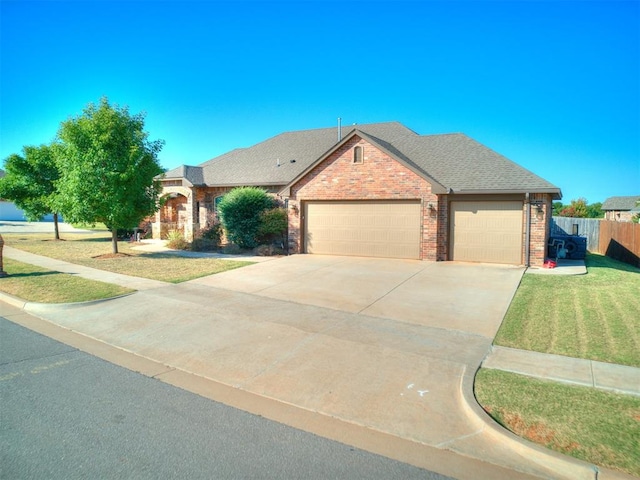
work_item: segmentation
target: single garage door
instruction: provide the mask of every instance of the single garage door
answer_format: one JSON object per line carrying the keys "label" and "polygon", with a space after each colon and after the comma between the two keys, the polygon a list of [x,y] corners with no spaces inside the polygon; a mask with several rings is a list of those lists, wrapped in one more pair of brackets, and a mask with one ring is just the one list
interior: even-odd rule
{"label": "single garage door", "polygon": [[420,201],[317,201],[305,203],[305,249],[306,253],[415,259],[420,258],[421,206]]}
{"label": "single garage door", "polygon": [[472,201],[467,202],[451,202],[451,260],[494,263],[517,264],[522,264],[522,254],[523,232],[522,228],[523,216],[523,201]]}

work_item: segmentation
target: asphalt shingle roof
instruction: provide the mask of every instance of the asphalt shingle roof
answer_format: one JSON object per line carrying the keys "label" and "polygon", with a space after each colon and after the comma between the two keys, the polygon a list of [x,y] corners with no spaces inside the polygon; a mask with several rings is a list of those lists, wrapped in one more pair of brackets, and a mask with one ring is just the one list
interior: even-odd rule
{"label": "asphalt shingle roof", "polygon": [[193,185],[204,185],[203,171],[202,167],[198,167],[182,165],[169,171],[164,174],[164,179],[179,179],[184,178]]}
{"label": "asphalt shingle roof", "polygon": [[558,190],[556,186],[467,136],[461,133],[451,134],[405,137],[391,143],[421,169],[442,185],[450,189],[455,193],[462,193],[474,191],[535,191]]}
{"label": "asphalt shingle roof", "polygon": [[[484,192],[488,193],[533,191],[561,193],[557,187],[499,154],[463,134],[419,135],[398,122],[389,122],[342,127],[342,139],[346,138],[353,133],[361,133],[428,180],[454,193]],[[302,174],[336,147],[339,142],[337,127],[283,133],[248,148],[237,149],[205,162],[196,167],[182,166],[165,173],[165,178],[184,178],[194,185],[227,186],[252,185],[287,185]]]}
{"label": "asphalt shingle roof", "polygon": [[622,196],[610,197],[605,200],[602,205],[602,210],[615,210],[617,211],[632,210],[636,208],[637,204],[640,200],[640,194],[635,196]]}
{"label": "asphalt shingle roof", "polygon": [[[337,127],[289,132],[280,134],[248,148],[237,149],[200,164],[204,174],[204,180],[207,185],[286,185],[315,161],[329,151],[338,141]],[[370,124],[360,127],[367,133],[383,135],[387,138],[396,138],[403,135],[416,134],[396,121],[391,123]],[[342,127],[343,138],[353,131],[356,126]]]}

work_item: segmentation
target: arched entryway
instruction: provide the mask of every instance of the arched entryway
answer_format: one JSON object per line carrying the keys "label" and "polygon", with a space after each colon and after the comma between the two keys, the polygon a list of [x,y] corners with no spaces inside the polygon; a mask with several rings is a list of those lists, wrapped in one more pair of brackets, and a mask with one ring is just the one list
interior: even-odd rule
{"label": "arched entryway", "polygon": [[181,232],[186,239],[191,235],[193,228],[193,208],[191,202],[191,192],[187,189],[183,187],[174,187],[170,188],[165,188],[161,197],[161,206],[156,214],[153,226],[153,238],[165,239],[169,231],[176,230]]}

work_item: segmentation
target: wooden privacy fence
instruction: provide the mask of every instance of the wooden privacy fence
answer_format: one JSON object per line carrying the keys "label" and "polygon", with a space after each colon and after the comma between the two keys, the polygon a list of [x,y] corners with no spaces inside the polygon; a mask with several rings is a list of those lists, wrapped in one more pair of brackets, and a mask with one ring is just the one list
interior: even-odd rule
{"label": "wooden privacy fence", "polygon": [[572,235],[576,227],[579,235],[587,238],[587,249],[591,252],[599,253],[635,266],[640,267],[640,225],[628,222],[619,222],[596,219],[562,217],[552,216],[550,235]]}
{"label": "wooden privacy fence", "polygon": [[600,230],[601,219],[562,217],[552,216],[550,235],[572,235],[574,231],[574,225],[577,225],[578,235],[583,236],[587,238],[587,250],[594,252],[599,252]]}
{"label": "wooden privacy fence", "polygon": [[639,267],[640,267],[640,224],[625,222],[602,221],[600,225],[600,233],[599,252],[617,260]]}

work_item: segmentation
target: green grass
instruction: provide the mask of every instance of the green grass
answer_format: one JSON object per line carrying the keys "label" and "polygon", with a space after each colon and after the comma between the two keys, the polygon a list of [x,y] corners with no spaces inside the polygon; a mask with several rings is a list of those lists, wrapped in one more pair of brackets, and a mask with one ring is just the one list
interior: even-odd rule
{"label": "green grass", "polygon": [[566,385],[555,382],[540,380],[502,371],[481,369],[476,376],[475,391],[478,401],[495,420],[518,435],[557,451],[604,467],[616,469],[640,477],[640,397],[603,392],[592,388]]}
{"label": "green grass", "polygon": [[114,257],[110,255],[112,250],[110,234],[106,231],[86,234],[63,234],[63,241],[53,241],[51,235],[29,234],[3,234],[5,245],[33,253],[107,271],[174,283],[178,283],[252,264],[250,262],[204,258],[189,258],[160,253],[148,253],[132,250],[132,243],[126,242],[118,242],[118,249],[122,256]]}
{"label": "green grass", "polygon": [[103,282],[86,279],[76,276],[48,270],[31,265],[4,258],[4,269],[10,276],[0,279],[0,291],[13,295],[27,301],[42,303],[71,303],[110,298],[134,292],[134,290]]}
{"label": "green grass", "polygon": [[640,367],[640,269],[600,255],[588,254],[587,259],[588,274],[584,275],[568,276],[525,274],[495,340],[495,344],[510,347]]}

